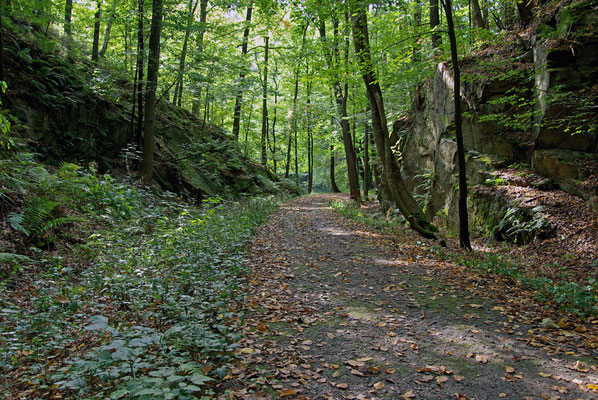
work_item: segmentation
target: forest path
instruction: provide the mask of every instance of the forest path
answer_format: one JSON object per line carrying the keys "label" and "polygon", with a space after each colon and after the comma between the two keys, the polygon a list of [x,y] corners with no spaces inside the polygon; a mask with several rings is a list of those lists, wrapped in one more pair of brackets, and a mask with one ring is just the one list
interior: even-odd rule
{"label": "forest path", "polygon": [[591,386],[598,383],[598,374],[569,356],[549,354],[542,348],[530,346],[527,330],[536,327],[519,324],[501,313],[502,307],[487,299],[477,297],[442,279],[425,249],[433,242],[418,243],[418,236],[409,236],[400,241],[347,219],[326,206],[331,199],[347,198],[340,195],[318,195],[295,199],[282,206],[261,229],[250,251],[249,310],[246,320],[246,336],[238,353],[240,360],[221,389],[227,388],[228,395],[221,398],[372,399],[587,399],[596,398]]}

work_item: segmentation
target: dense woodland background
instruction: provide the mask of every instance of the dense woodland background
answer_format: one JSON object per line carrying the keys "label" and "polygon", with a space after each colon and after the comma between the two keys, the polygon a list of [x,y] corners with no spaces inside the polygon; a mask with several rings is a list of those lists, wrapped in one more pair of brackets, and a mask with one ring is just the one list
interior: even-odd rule
{"label": "dense woodland background", "polygon": [[[368,2],[362,1],[60,0],[2,0],[0,35],[1,126],[0,141],[0,282],[3,331],[0,364],[7,383],[0,387],[18,397],[76,393],[82,396],[152,396],[151,390],[175,391],[167,376],[186,359],[174,396],[212,393],[213,381],[223,377],[238,334],[229,327],[239,323],[237,291],[244,272],[243,255],[252,233],[284,197],[316,192],[348,192],[353,202],[331,204],[337,211],[366,223],[398,230],[406,226],[444,246],[458,236],[461,248],[478,250],[487,245],[508,246],[511,259],[475,254],[458,259],[467,266],[480,256],[484,271],[514,280],[540,294],[540,303],[583,319],[596,314],[598,231],[596,216],[598,208],[598,5],[593,0],[451,0]],[[131,315],[143,315],[139,330],[131,329]],[[362,209],[358,203],[373,199],[376,205]],[[188,309],[201,310],[187,318]]]}

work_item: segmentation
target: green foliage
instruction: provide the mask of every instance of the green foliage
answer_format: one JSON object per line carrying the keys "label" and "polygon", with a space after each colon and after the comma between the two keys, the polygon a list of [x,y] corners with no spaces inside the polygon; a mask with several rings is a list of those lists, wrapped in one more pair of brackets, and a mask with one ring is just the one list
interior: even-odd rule
{"label": "green foliage", "polygon": [[598,303],[596,278],[589,278],[587,286],[581,286],[577,283],[565,281],[555,281],[545,276],[531,276],[525,273],[525,268],[511,261],[507,257],[496,254],[483,254],[478,257],[463,257],[439,247],[435,247],[431,250],[443,260],[450,260],[474,270],[484,275],[500,275],[531,289],[535,291],[537,298],[542,301],[553,304],[561,310],[574,313],[581,317],[595,316],[598,312],[596,307]]}
{"label": "green foliage", "polygon": [[[3,160],[0,184],[8,198],[25,197],[9,219],[14,228],[30,237],[58,231],[63,221],[57,212],[78,216],[86,222],[77,224],[79,238],[87,242],[71,254],[56,240],[57,252],[50,255],[33,246],[26,255],[0,252],[0,318],[4,319],[0,331],[0,368],[40,391],[56,385],[70,396],[86,398],[193,398],[210,394],[209,381],[224,376],[240,336],[236,327],[243,321],[238,309],[244,295],[240,290],[245,258],[245,248],[255,229],[278,204],[274,198],[249,199],[241,203],[230,203],[218,197],[204,199],[200,208],[181,201],[171,194],[157,195],[128,185],[107,175],[100,177],[73,164],[65,164],[52,173],[22,153],[11,160]],[[30,288],[26,293],[30,307],[20,307],[9,287],[18,272]],[[69,354],[64,349],[77,347],[81,336],[86,337],[87,347]],[[60,353],[59,361],[48,368],[44,360]]]}
{"label": "green foliage", "polygon": [[507,209],[498,223],[493,229],[495,237],[500,240],[507,240],[514,243],[525,244],[530,242],[536,238],[548,237],[554,231],[554,227],[540,214],[542,207],[538,206],[530,210],[518,207],[511,207]]}
{"label": "green foliage", "polygon": [[395,232],[400,229],[404,229],[405,225],[405,220],[400,213],[395,212],[391,209],[386,215],[378,213],[372,214],[362,211],[359,205],[352,201],[333,200],[328,203],[330,207],[344,216],[365,224],[376,229],[380,229],[386,232]]}

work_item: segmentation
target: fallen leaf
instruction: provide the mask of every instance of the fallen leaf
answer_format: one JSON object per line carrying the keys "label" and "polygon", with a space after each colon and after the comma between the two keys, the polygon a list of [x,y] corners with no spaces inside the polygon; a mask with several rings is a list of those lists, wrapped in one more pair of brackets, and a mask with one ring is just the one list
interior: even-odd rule
{"label": "fallen leaf", "polygon": [[256,351],[252,348],[247,347],[240,349],[240,353],[245,354],[251,354],[255,352]]}
{"label": "fallen leaf", "polygon": [[382,382],[378,382],[374,383],[373,387],[378,390],[384,388],[385,386],[386,385]]}
{"label": "fallen leaf", "polygon": [[267,326],[263,323],[262,322],[258,322],[257,327],[258,331],[262,332],[266,332],[268,330]]}
{"label": "fallen leaf", "polygon": [[441,385],[447,381],[448,381],[449,378],[446,376],[438,376],[436,379],[437,384]]}
{"label": "fallen leaf", "polygon": [[346,389],[348,388],[348,384],[346,383],[338,383],[340,384],[336,384],[336,387],[340,389]]}
{"label": "fallen leaf", "polygon": [[410,399],[415,398],[415,394],[411,391],[405,391],[407,392],[403,393],[401,397],[406,400],[406,399]]}
{"label": "fallen leaf", "polygon": [[485,355],[479,354],[478,353],[475,357],[475,360],[478,362],[485,364],[489,361],[489,357]]}
{"label": "fallen leaf", "polygon": [[288,389],[278,390],[277,392],[280,397],[288,397],[296,395],[298,393],[296,390]]}
{"label": "fallen leaf", "polygon": [[505,366],[505,371],[508,373],[514,373],[515,371],[515,369],[513,367],[509,366]]}
{"label": "fallen leaf", "polygon": [[455,380],[459,382],[464,380],[465,379],[464,376],[459,375],[455,375],[454,378]]}

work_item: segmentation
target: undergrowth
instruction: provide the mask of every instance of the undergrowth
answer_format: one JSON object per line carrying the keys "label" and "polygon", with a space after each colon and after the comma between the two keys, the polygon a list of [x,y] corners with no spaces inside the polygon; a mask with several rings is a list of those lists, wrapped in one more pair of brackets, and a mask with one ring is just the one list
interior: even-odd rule
{"label": "undergrowth", "polygon": [[405,223],[405,219],[399,214],[389,211],[386,215],[379,213],[373,214],[363,211],[359,205],[352,201],[332,200],[327,203],[332,209],[347,217],[374,228],[379,229],[385,232],[395,232],[399,229],[404,229]]}
{"label": "undergrowth", "polygon": [[598,281],[594,278],[589,278],[586,286],[574,282],[559,280],[544,276],[531,276],[519,265],[501,255],[483,253],[473,257],[465,257],[434,246],[433,251],[441,260],[449,260],[473,270],[483,275],[500,275],[534,291],[536,299],[542,302],[554,304],[560,310],[574,313],[582,318],[598,314],[596,307],[598,303],[596,296],[598,290]]}
{"label": "undergrowth", "polygon": [[0,199],[6,212],[4,225],[22,241],[22,245],[0,253],[0,377],[0,391],[19,397],[61,397],[95,399],[140,398],[193,398],[210,396],[212,382],[225,376],[239,337],[237,327],[243,320],[239,305],[244,298],[240,287],[243,278],[245,248],[255,229],[278,204],[274,198],[254,198],[238,204],[211,197],[198,206],[184,202],[173,195],[156,193],[131,186],[107,175],[100,177],[73,164],[66,164],[54,171],[35,163],[29,155],[16,155],[0,165]]}

